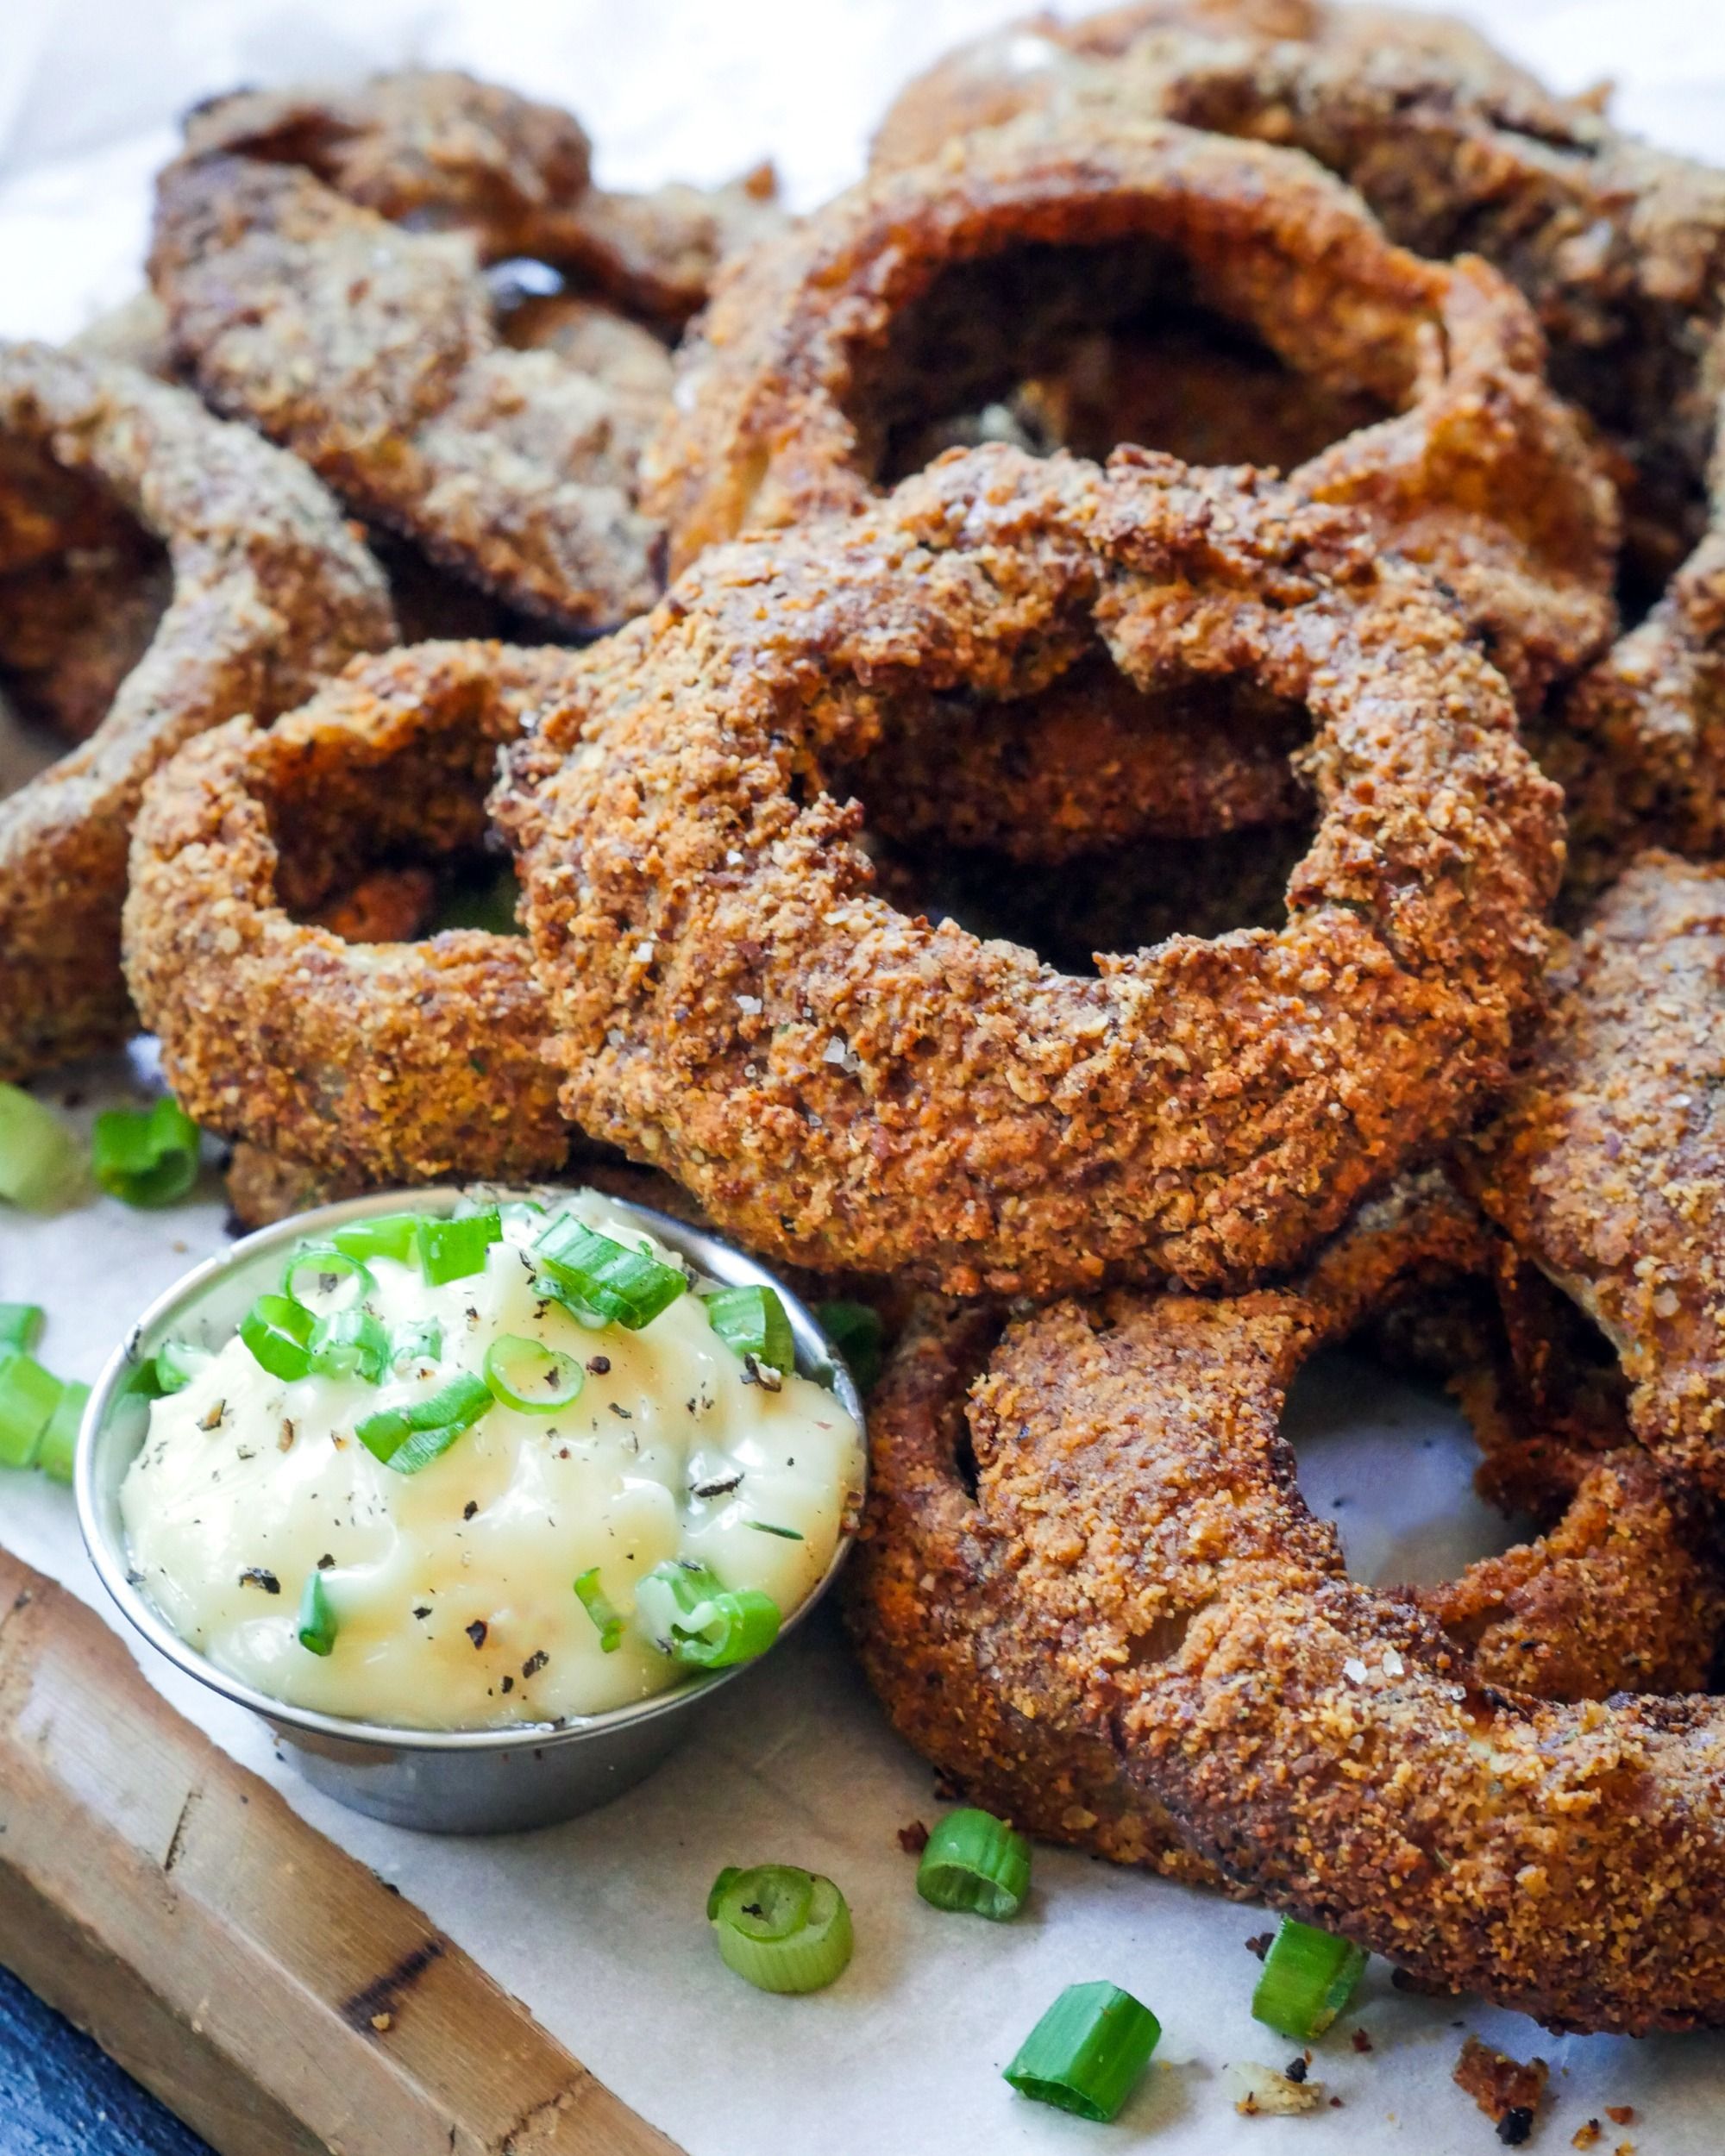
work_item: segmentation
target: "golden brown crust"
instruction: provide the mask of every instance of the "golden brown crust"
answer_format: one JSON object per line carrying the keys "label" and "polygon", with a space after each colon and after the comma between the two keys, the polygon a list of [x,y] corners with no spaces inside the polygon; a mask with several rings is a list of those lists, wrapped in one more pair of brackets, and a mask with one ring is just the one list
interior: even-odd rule
{"label": "golden brown crust", "polygon": [[1721,1495],[1725,1486],[1725,1183],[1714,1115],[1725,1044],[1725,872],[1653,854],[1635,864],[1597,902],[1554,968],[1552,1005],[1525,1070],[1479,1146],[1480,1199],[1519,1247],[1582,1303],[1618,1351],[1631,1382],[1630,1413],[1637,1435],[1656,1455]]}
{"label": "golden brown crust", "polygon": [[191,396],[135,373],[28,344],[0,348],[0,439],[13,451],[0,484],[0,519],[9,544],[32,528],[43,541],[38,569],[61,559],[65,528],[36,487],[44,467],[97,486],[168,554],[173,592],[144,654],[119,684],[106,718],[84,746],[0,803],[0,1077],[10,1078],[120,1042],[134,1023],[119,962],[128,835],[146,777],[185,740],[238,711],[267,721],[355,652],[389,642],[394,626],[379,572],[312,474],[246,431],[214,421]]}
{"label": "golden brown crust", "polygon": [[515,351],[499,342],[487,292],[461,238],[411,234],[343,198],[302,168],[215,155],[172,165],[161,178],[151,274],[169,315],[175,348],[210,403],[294,450],[364,517],[404,533],[440,561],[556,627],[581,631],[613,625],[653,602],[656,528],[635,508],[635,471],[641,436],[639,404],[544,351]]}
{"label": "golden brown crust", "polygon": [[480,644],[429,644],[356,662],[266,732],[240,718],[196,742],[151,784],[135,834],[126,923],[127,970],[141,1016],[160,1037],[164,1072],[176,1095],[204,1127],[293,1160],[336,1186],[428,1181],[440,1176],[529,1177],[561,1164],[569,1140],[555,1106],[556,1076],[538,1054],[547,1018],[523,939],[457,929],[415,943],[353,943],[308,918],[335,894],[349,893],[370,862],[412,851],[434,861],[477,849],[485,841],[484,794],[499,745],[513,735],[528,700],[553,696],[568,655]]}
{"label": "golden brown crust", "polygon": [[648,194],[611,193],[591,185],[591,144],[576,120],[564,111],[455,71],[403,69],[356,83],[243,91],[209,100],[187,116],[185,144],[191,155],[233,154],[303,166],[352,202],[420,230],[461,232],[489,262],[528,256],[552,264],[608,295],[618,305],[674,327],[701,304],[722,256],[780,222],[771,166],[760,166],[728,186],[707,191],[672,184]]}
{"label": "golden brown crust", "polygon": [[[1578,423],[1543,384],[1541,340],[1523,300],[1481,262],[1425,263],[1389,243],[1358,198],[1301,157],[1148,122],[1133,128],[996,130],[956,143],[931,164],[876,177],[729,267],[680,364],[680,394],[643,460],[643,504],[669,524],[674,571],[716,540],[868,505],[896,425],[942,395],[986,399],[1050,363],[1099,310],[1200,306],[1249,331],[1301,379],[1396,415],[1339,441],[1291,474],[1297,494],[1358,508],[1383,542],[1432,569],[1452,591],[1519,696],[1529,705],[1601,649],[1615,620],[1609,592],[1617,534],[1615,496]],[[942,279],[963,278],[944,310]]]}
{"label": "golden brown crust", "polygon": [[[1544,961],[1543,912],[1559,862],[1555,794],[1515,742],[1509,694],[1423,578],[1382,554],[1358,521],[1251,476],[1192,473],[1168,459],[1121,457],[1108,469],[997,448],[949,457],[856,519],[711,551],[654,615],[579,661],[569,701],[515,752],[494,809],[516,851],[572,1119],[676,1175],[724,1229],[797,1263],[886,1273],[905,1266],[956,1291],[1044,1292],[1130,1269],[1221,1285],[1295,1260],[1418,1150],[1434,1146],[1496,1082]],[[1061,976],[1026,950],[898,914],[875,893],[856,810],[825,790],[826,757],[860,761],[895,698],[950,689],[1021,695],[1095,651],[1149,688],[1231,674],[1308,708],[1316,730],[1304,765],[1321,810],[1315,840],[1289,885],[1288,926],[1102,958],[1099,980]]]}
{"label": "golden brown crust", "polygon": [[[897,1522],[866,1549],[852,1592],[868,1597],[865,1652],[907,1715],[915,1679],[893,1656],[961,1626],[998,1713],[1076,1734],[1138,1797],[1165,1809],[1194,1847],[1281,1908],[1360,1941],[1446,1989],[1472,1989],[1561,2027],[1635,2030],[1706,2024],[1725,2016],[1725,1955],[1718,1907],[1725,1754],[1711,1701],[1622,1695],[1608,1702],[1548,1702],[1486,1684],[1428,1614],[1409,1601],[1348,1581],[1335,1532],[1306,1510],[1278,1425],[1288,1382],[1314,1347],[1346,1334],[1396,1289],[1452,1261],[1433,1226],[1454,1199],[1417,1190],[1377,1208],[1325,1255],[1301,1286],[1219,1302],[1119,1293],[1088,1306],[1059,1303],[1008,1328],[963,1411],[977,1468],[974,1501],[953,1469],[950,1432],[944,1463],[874,1404],[873,1446],[888,1479],[879,1501],[910,1506],[919,1543]],[[1700,1591],[1717,1620],[1719,1587],[1709,1569]]]}

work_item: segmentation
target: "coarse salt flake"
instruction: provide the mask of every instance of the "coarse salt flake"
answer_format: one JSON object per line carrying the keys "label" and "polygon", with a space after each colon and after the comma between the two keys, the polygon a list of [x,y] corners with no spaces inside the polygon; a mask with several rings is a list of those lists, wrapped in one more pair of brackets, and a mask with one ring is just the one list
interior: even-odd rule
{"label": "coarse salt flake", "polygon": [[1364,1684],[1368,1676],[1367,1667],[1364,1661],[1357,1658],[1350,1658],[1343,1664],[1343,1674],[1349,1682],[1355,1684]]}

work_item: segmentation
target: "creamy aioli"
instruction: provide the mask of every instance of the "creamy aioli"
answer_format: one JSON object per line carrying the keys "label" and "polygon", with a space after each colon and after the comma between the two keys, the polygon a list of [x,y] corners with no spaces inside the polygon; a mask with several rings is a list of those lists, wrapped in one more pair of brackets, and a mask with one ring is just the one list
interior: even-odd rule
{"label": "creamy aioli", "polygon": [[[656,1566],[676,1558],[706,1565],[727,1590],[762,1589],[787,1618],[823,1577],[862,1483],[862,1432],[833,1393],[789,1371],[772,1391],[713,1330],[698,1292],[684,1293],[640,1330],[589,1326],[539,1292],[528,1249],[545,1220],[510,1209],[481,1272],[432,1287],[414,1262],[371,1257],[368,1308],[387,1330],[423,1318],[442,1325],[442,1359],[413,1362],[372,1385],[358,1376],[273,1377],[236,1334],[218,1344],[181,1389],[152,1403],[147,1435],[120,1493],[134,1575],[173,1628],[224,1670],[282,1702],[345,1717],[421,1728],[488,1727],[592,1714],[649,1696],[693,1673],[656,1645],[635,1588]],[[354,1436],[362,1418],[432,1397],[461,1373],[480,1375],[492,1342],[511,1335],[577,1357],[586,1373],[578,1399],[548,1415],[495,1405],[417,1474],[397,1473]],[[557,1202],[598,1232],[674,1266],[681,1262],[590,1191]],[[327,1657],[300,1645],[297,1620],[308,1576],[319,1565],[336,1637]],[[612,1653],[573,1584],[597,1566],[603,1594],[626,1623]]]}

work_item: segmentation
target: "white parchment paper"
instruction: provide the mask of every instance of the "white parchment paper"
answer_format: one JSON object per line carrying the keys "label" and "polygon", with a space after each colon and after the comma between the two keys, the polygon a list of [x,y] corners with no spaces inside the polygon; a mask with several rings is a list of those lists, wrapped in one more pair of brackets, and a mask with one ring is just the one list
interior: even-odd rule
{"label": "white parchment paper", "polygon": [[[1340,2103],[1293,2121],[1236,2117],[1222,2076],[1230,2060],[1284,2064],[1291,2047],[1249,2019],[1258,1913],[1058,1852],[1039,1851],[1032,1903],[1009,1927],[935,1915],[918,1901],[895,1830],[938,1814],[929,1771],[888,1733],[827,1622],[729,1690],[705,1738],[635,1794],[587,1819],[534,1836],[468,1842],[405,1835],[343,1813],[311,1794],[254,1722],[151,1661],[149,1678],[305,1815],[419,1902],[619,2094],[696,2156],[911,2156],[1151,2147],[1164,2156],[1210,2156],[1261,2145],[1318,2156],[1395,2147],[1423,2156],[1495,2148],[1491,2127],[1450,2082],[1463,2027],[1552,2064],[1552,2099],[1535,2144],[1554,2151],[1607,2105],[1634,2105],[1633,2124],[1604,2123],[1601,2149],[1713,2156],[1725,2143],[1725,2050],[1716,2040],[1553,2039],[1519,2016],[1395,1993],[1380,1962],[1312,2068]],[[0,0],[0,335],[66,335],[138,286],[152,170],[172,146],[174,114],[198,96],[231,85],[415,60],[463,65],[574,107],[593,135],[607,180],[718,179],[771,153],[797,206],[811,205],[860,171],[868,130],[900,78],[957,38],[1018,10],[994,0]],[[1336,1516],[1363,1576],[1434,1576],[1506,1537],[1465,1492],[1471,1451],[1446,1407],[1339,1364],[1319,1370],[1296,1403],[1303,1482],[1314,1504]],[[1725,156],[1725,9],[1709,0],[1485,0],[1472,10],[1501,41],[1568,90],[1614,76],[1619,118],[1675,146]],[[62,1375],[87,1377],[147,1300],[225,1239],[213,1172],[197,1203],[162,1214],[134,1213],[108,1200],[44,1223],[0,1212],[0,1297],[41,1301],[51,1313],[45,1356]],[[836,1877],[856,1911],[856,1959],[830,1992],[788,2002],[754,1994],[719,1966],[701,1921],[706,1888],[724,1862],[797,1861]],[[1117,2128],[1102,2130],[1021,2102],[998,2078],[1018,2041],[1063,1984],[1104,1976],[1154,2008],[1166,2032],[1152,2071]],[[0,1542],[102,1608],[65,1493],[31,1477],[0,1476]],[[43,1088],[78,1119],[149,1085],[148,1056],[134,1052]],[[22,774],[31,752],[0,737],[0,788]]]}

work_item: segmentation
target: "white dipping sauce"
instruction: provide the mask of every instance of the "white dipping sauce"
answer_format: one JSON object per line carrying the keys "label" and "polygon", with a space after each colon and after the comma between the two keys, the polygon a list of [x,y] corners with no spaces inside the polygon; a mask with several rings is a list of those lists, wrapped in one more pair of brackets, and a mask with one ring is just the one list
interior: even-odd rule
{"label": "white dipping sauce", "polygon": [[[442,1326],[442,1358],[386,1374],[380,1384],[318,1374],[285,1382],[263,1370],[239,1336],[228,1338],[181,1390],[153,1402],[147,1435],[120,1493],[134,1575],[176,1632],[226,1671],[282,1702],[341,1716],[424,1729],[500,1727],[595,1713],[658,1693],[693,1673],[658,1647],[636,1604],[636,1584],[668,1559],[706,1564],[727,1590],[762,1589],[787,1618],[822,1578],[862,1486],[862,1433],[834,1394],[790,1371],[769,1391],[713,1330],[698,1292],[685,1292],[640,1330],[590,1327],[540,1294],[526,1250],[545,1221],[509,1210],[481,1273],[431,1287],[413,1262],[367,1258],[375,1287],[366,1305],[386,1327],[429,1317]],[[587,1370],[579,1399],[548,1415],[495,1405],[419,1473],[401,1474],[376,1458],[353,1432],[367,1415],[432,1397],[460,1373],[480,1374],[492,1340],[513,1334],[574,1356]],[[603,1235],[674,1265],[681,1262],[589,1191],[558,1205]],[[300,1645],[297,1620],[308,1576],[319,1565],[337,1635],[327,1657]],[[625,1622],[621,1644],[611,1653],[573,1583],[597,1566],[604,1595]]]}

